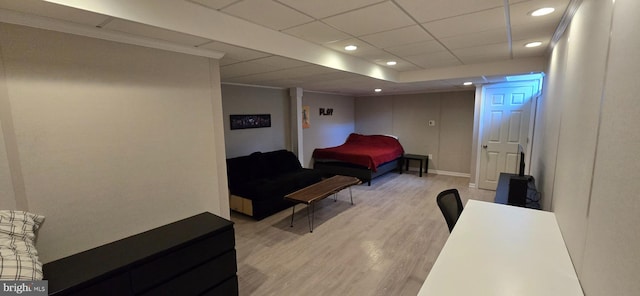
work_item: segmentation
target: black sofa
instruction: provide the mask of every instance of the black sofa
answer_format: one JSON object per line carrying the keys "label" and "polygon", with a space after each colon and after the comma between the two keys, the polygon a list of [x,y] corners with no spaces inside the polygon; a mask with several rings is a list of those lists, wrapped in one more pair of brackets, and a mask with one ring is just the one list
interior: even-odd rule
{"label": "black sofa", "polygon": [[284,199],[285,195],[320,181],[323,177],[320,172],[310,169],[303,168],[297,158],[292,152],[285,150],[279,150],[264,153],[258,152],[252,153],[251,155],[232,158],[227,159],[228,184],[230,193],[230,209],[248,215],[258,220],[262,219],[284,209],[291,207],[293,203]]}

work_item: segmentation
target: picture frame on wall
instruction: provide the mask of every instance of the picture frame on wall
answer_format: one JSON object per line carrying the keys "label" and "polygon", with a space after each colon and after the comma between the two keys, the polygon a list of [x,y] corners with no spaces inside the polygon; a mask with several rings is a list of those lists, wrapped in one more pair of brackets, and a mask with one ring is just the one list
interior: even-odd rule
{"label": "picture frame on wall", "polygon": [[259,128],[271,127],[271,114],[249,114],[247,115],[230,115],[230,130],[242,129]]}
{"label": "picture frame on wall", "polygon": [[308,106],[303,106],[302,109],[302,125],[303,129],[310,128],[310,115],[309,111],[310,107]]}

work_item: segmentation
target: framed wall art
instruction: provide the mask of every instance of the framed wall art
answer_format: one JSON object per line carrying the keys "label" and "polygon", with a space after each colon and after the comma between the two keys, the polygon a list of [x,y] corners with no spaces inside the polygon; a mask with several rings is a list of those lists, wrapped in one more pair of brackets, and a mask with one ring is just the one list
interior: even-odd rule
{"label": "framed wall art", "polygon": [[230,129],[232,130],[241,129],[258,128],[271,127],[271,118],[270,114],[253,114],[251,115],[230,115]]}

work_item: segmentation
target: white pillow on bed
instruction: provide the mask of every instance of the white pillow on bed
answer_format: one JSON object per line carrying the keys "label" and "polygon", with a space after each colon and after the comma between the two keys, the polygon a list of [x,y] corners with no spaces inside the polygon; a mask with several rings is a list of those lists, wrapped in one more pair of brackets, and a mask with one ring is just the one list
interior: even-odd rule
{"label": "white pillow on bed", "polygon": [[27,281],[36,280],[40,280],[43,278],[42,265],[38,258],[38,254],[34,244],[36,237],[35,231],[38,229],[44,220],[44,216],[37,215],[32,213],[21,211],[0,210],[0,280],[23,280]]}

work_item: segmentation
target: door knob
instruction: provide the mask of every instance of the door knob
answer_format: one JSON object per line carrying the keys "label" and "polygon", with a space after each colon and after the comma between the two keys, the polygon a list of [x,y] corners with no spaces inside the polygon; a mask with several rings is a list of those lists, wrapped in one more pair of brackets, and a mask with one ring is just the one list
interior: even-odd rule
{"label": "door knob", "polygon": [[482,148],[487,149],[488,147],[488,145],[482,145]]}

